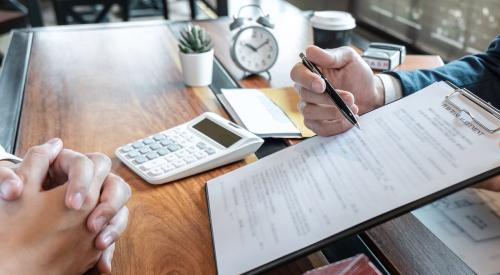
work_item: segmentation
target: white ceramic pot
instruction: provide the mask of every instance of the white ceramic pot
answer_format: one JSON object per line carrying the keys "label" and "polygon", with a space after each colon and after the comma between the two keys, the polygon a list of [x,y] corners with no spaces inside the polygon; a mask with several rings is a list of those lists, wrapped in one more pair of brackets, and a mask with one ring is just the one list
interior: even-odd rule
{"label": "white ceramic pot", "polygon": [[203,53],[187,54],[180,52],[180,57],[184,80],[185,84],[189,86],[206,86],[210,85],[212,81],[213,67],[214,50],[212,48],[210,51]]}

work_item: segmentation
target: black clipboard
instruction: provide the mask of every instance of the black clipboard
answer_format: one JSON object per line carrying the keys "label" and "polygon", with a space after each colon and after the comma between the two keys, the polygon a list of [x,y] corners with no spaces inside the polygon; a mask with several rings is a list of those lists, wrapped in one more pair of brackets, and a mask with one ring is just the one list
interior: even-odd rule
{"label": "black clipboard", "polygon": [[[248,271],[242,274],[257,274],[293,261],[316,252],[341,239],[364,231],[410,212],[435,201],[494,176],[500,175],[500,166],[470,178],[422,198],[408,203],[395,209],[374,217],[331,236],[292,253],[288,254]],[[456,94],[462,95],[489,113],[500,121],[500,111],[471,92],[466,89],[459,88],[448,81],[444,82],[455,90],[443,100],[453,107],[457,108],[457,111],[470,117],[474,122],[478,121],[471,113],[453,104],[451,97]],[[211,235],[213,234],[213,229],[209,197],[208,185],[206,182],[205,187],[205,193],[207,204]],[[500,126],[492,130],[479,122],[478,126],[492,134],[500,130]],[[214,259],[217,275],[218,271],[214,239],[212,235],[212,242]]]}

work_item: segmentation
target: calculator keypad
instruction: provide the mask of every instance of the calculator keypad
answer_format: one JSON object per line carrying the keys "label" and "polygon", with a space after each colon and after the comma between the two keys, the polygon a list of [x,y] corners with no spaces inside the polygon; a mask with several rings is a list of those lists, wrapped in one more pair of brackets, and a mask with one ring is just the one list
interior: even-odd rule
{"label": "calculator keypad", "polygon": [[174,129],[167,132],[154,135],[121,147],[119,151],[123,155],[141,170],[151,177],[157,177],[188,165],[198,162],[211,155],[217,152],[216,148],[202,141],[197,137],[187,131]]}

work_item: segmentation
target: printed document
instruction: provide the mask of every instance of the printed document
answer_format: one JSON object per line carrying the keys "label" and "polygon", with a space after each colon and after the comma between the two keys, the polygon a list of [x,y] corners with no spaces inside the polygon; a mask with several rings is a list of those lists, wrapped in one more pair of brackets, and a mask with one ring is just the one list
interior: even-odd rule
{"label": "printed document", "polygon": [[484,190],[472,188],[468,188],[444,198],[429,205],[412,212],[426,227],[470,267],[476,273],[480,275],[500,274],[500,193]]}
{"label": "printed document", "polygon": [[279,262],[288,259],[294,252],[312,250],[317,243],[388,212],[423,198],[461,182],[488,172],[498,172],[500,165],[500,133],[491,134],[474,124],[459,116],[443,99],[454,90],[444,82],[438,82],[414,94],[362,116],[359,121],[362,131],[354,128],[342,134],[331,137],[314,137],[208,182],[207,193],[216,261],[218,273],[222,275],[247,273],[266,266],[273,261]]}

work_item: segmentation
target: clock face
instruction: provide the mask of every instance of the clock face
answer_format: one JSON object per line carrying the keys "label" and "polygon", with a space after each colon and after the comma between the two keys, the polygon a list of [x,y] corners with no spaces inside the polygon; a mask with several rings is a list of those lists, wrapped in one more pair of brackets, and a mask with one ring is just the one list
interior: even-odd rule
{"label": "clock face", "polygon": [[276,40],[270,31],[262,27],[256,26],[252,26],[243,29],[236,34],[232,50],[232,55],[235,62],[241,69],[254,73],[259,73],[267,70],[274,65],[278,56],[278,45]]}

